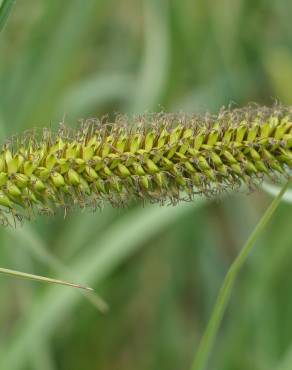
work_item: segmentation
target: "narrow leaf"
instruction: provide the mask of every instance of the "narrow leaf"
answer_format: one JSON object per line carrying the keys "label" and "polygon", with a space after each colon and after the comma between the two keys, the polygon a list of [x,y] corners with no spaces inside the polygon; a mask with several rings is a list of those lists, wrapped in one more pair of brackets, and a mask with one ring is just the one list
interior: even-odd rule
{"label": "narrow leaf", "polygon": [[230,267],[227,273],[217,297],[211,316],[206,329],[200,342],[198,348],[191,370],[205,370],[209,356],[221,323],[228,303],[231,295],[234,284],[240,270],[253,248],[259,236],[269,222],[280,203],[289,185],[289,180],[282,188],[275,199],[272,202],[260,220],[251,234],[240,252]]}
{"label": "narrow leaf", "polygon": [[65,281],[56,279],[49,278],[42,276],[26,273],[14,270],[4,268],[0,268],[0,273],[8,275],[19,278],[32,280],[36,281],[62,285],[78,288],[88,290],[86,291],[91,291],[94,289],[85,286]]}
{"label": "narrow leaf", "polygon": [[13,6],[16,1],[17,0],[4,0],[1,2],[0,9],[0,31],[2,31],[9,16]]}

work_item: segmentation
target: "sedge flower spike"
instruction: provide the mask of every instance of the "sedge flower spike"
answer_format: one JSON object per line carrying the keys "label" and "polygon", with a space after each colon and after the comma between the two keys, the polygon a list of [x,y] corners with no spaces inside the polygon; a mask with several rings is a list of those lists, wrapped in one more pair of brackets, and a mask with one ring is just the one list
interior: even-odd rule
{"label": "sedge flower spike", "polygon": [[61,125],[58,131],[54,133],[45,128],[40,135],[34,132],[12,139],[4,144],[0,156],[0,204],[2,221],[6,219],[5,215],[10,212],[17,217],[29,217],[36,212],[52,212],[59,207],[66,209],[73,205],[97,207],[105,200],[116,206],[125,205],[130,199],[162,203],[166,201],[174,203],[182,199],[192,199],[194,194],[211,195],[230,189],[238,188],[243,184],[250,186],[256,184],[265,176],[276,179],[283,175],[288,175],[292,165],[292,107],[276,106],[272,108],[253,106],[231,110],[222,110],[215,116],[204,116],[166,113],[150,114],[130,119],[125,116],[118,116],[113,123],[91,120],[84,121],[76,130]]}

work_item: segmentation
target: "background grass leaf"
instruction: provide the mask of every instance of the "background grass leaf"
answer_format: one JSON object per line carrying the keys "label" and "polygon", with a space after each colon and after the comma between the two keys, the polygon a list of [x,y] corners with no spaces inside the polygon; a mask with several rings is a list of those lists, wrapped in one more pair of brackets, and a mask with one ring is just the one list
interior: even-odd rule
{"label": "background grass leaf", "polygon": [[[143,245],[143,241],[147,241],[162,229],[178,220],[182,215],[190,213],[193,209],[194,205],[186,203],[172,208],[152,206],[141,210],[132,211],[129,215],[118,222],[101,238],[97,241],[101,248],[97,248],[96,242],[88,246],[71,267],[72,271],[80,277],[84,281],[95,286],[108,276],[115,268],[121,264],[134,253],[137,249]],[[23,322],[15,333],[14,339],[9,344],[9,340],[6,341],[5,348],[2,348],[0,354],[0,367],[7,368],[11,370],[21,369],[25,361],[27,361],[27,350],[37,339],[41,334],[47,338],[53,333],[55,327],[59,325],[62,320],[66,318],[69,313],[78,300],[78,295],[72,292],[67,291],[59,292],[55,289],[49,289],[43,297],[35,306],[31,308]],[[199,199],[196,204],[199,208],[202,203]]]}
{"label": "background grass leaf", "polygon": [[14,5],[16,1],[17,0],[2,0],[0,3],[0,32],[2,31]]}

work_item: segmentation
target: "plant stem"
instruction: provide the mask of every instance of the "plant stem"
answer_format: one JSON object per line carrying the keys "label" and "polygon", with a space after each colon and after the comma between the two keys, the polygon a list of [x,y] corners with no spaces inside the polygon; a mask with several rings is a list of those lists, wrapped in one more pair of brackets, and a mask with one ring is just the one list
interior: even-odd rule
{"label": "plant stem", "polygon": [[93,289],[82,285],[76,284],[61,280],[49,278],[37,275],[30,274],[14,270],[4,268],[0,268],[0,273],[8,275],[19,278],[26,279],[43,282],[62,285],[68,286],[76,288],[84,289],[87,291],[92,291]]}
{"label": "plant stem", "polygon": [[203,370],[207,363],[208,357],[215,339],[227,305],[229,300],[234,282],[240,269],[247,258],[260,234],[272,217],[289,185],[289,180],[282,188],[276,197],[272,202],[260,220],[238,255],[230,267],[227,273],[216,300],[215,305],[206,329],[198,348],[191,370]]}
{"label": "plant stem", "polygon": [[9,16],[13,6],[16,1],[17,0],[4,0],[1,2],[0,0],[0,33],[4,27],[7,20]]}

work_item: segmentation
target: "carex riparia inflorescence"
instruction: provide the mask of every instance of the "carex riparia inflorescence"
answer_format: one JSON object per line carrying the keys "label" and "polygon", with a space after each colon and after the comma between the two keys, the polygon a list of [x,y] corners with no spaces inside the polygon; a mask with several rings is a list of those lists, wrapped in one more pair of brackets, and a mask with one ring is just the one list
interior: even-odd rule
{"label": "carex riparia inflorescence", "polygon": [[98,206],[105,200],[116,206],[124,205],[132,199],[162,203],[166,201],[174,203],[182,199],[192,199],[195,193],[208,196],[230,189],[238,188],[243,184],[250,186],[256,184],[265,176],[276,179],[283,175],[288,175],[292,165],[292,107],[275,106],[271,108],[250,105],[244,108],[222,110],[216,115],[199,116],[195,115],[159,113],[130,118],[119,115],[113,122],[94,120],[83,121],[77,129],[68,128],[63,123],[56,132],[45,128],[38,135],[35,131],[9,140],[3,145],[0,157],[0,203],[2,219],[10,212],[17,217],[21,215],[28,217],[39,212],[52,212],[59,207],[66,209],[75,204],[82,206]]}

